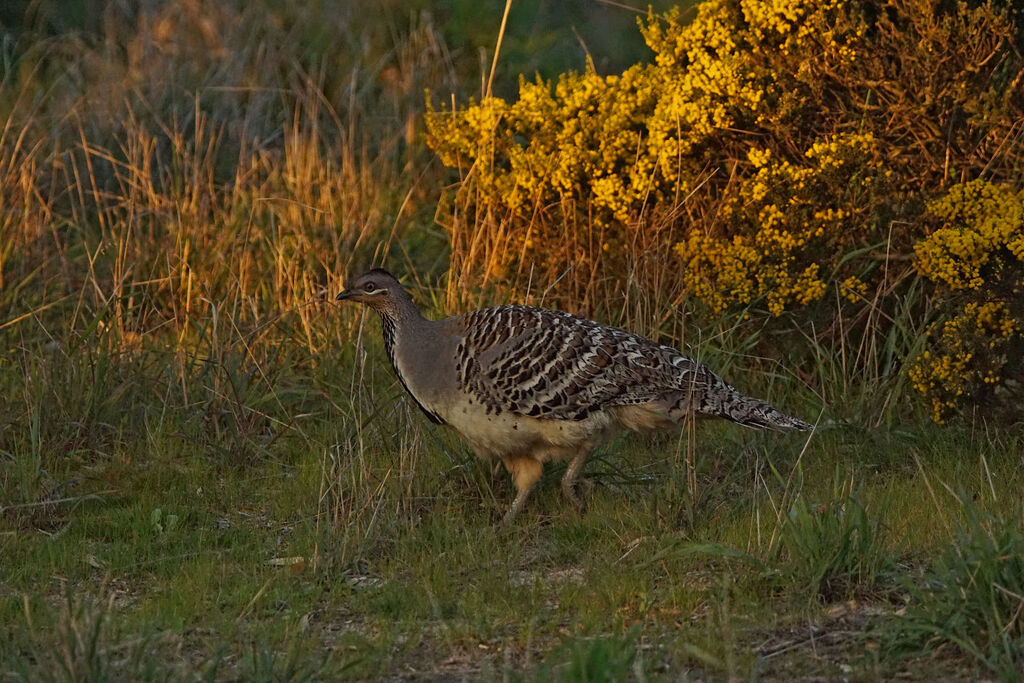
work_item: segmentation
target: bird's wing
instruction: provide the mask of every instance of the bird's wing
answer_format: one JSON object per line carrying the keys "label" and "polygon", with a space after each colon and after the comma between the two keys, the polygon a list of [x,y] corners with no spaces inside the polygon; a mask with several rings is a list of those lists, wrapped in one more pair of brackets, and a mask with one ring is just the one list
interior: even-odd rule
{"label": "bird's wing", "polygon": [[456,351],[460,388],[478,400],[490,411],[511,413],[540,418],[579,420],[602,408],[642,404],[673,394],[687,393],[699,406],[701,397],[727,384],[700,364],[671,348],[659,345],[643,337],[557,311],[520,306],[502,306],[469,313],[464,317],[465,333]]}

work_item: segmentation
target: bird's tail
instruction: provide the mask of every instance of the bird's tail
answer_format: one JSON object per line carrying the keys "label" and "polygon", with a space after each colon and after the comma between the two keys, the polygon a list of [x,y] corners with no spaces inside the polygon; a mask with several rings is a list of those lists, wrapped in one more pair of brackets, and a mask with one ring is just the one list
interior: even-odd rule
{"label": "bird's tail", "polygon": [[730,396],[721,402],[715,415],[749,427],[764,428],[778,430],[786,430],[790,429],[804,431],[812,429],[812,425],[798,418],[785,414],[764,402],[733,390]]}

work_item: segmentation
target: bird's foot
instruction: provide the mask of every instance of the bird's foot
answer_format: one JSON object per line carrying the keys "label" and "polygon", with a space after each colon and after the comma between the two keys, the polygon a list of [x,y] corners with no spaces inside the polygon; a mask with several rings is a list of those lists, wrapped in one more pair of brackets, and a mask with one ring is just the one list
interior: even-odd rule
{"label": "bird's foot", "polygon": [[562,489],[565,496],[569,501],[578,513],[583,514],[586,509],[586,502],[584,498],[579,495],[578,489],[581,487],[585,488],[588,492],[593,488],[593,483],[588,478],[573,482],[563,482]]}
{"label": "bird's foot", "polygon": [[520,491],[503,517],[500,525],[503,527],[508,527],[524,507],[527,498],[532,487]]}
{"label": "bird's foot", "polygon": [[515,506],[511,506],[506,512],[502,518],[498,526],[500,528],[506,528],[510,526],[512,522],[518,514],[518,510]]}

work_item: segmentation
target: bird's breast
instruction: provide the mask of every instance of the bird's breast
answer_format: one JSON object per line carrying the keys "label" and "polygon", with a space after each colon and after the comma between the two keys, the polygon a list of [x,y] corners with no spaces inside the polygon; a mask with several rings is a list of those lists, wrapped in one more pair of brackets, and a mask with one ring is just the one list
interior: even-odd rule
{"label": "bird's breast", "polygon": [[528,455],[542,459],[563,451],[569,458],[580,444],[588,444],[603,437],[612,423],[611,417],[603,412],[597,412],[583,420],[539,419],[506,411],[498,413],[489,409],[474,396],[466,392],[459,392],[454,399],[445,404],[442,412],[447,423],[454,429],[481,455],[493,456],[512,455]]}
{"label": "bird's breast", "polygon": [[399,337],[396,341],[390,356],[394,370],[407,392],[428,417],[433,421],[440,424],[447,422],[446,415],[445,396],[450,394],[455,382],[449,380],[448,376],[454,373],[452,362],[446,361],[445,354],[427,344],[416,345],[413,341]]}

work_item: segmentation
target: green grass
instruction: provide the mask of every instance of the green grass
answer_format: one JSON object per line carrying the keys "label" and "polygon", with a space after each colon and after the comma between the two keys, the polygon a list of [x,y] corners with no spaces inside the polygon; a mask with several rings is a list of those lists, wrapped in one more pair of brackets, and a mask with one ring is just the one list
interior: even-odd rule
{"label": "green grass", "polygon": [[[5,473],[34,449],[42,454],[46,493],[4,509],[0,549],[5,557],[0,608],[4,677],[67,680],[156,679],[168,673],[149,669],[155,656],[175,663],[170,678],[288,679],[404,675],[522,676],[574,680],[659,676],[682,671],[711,676],[854,675],[868,678],[932,666],[931,651],[952,657],[963,677],[1014,666],[1015,646],[1004,638],[957,650],[957,636],[926,625],[941,623],[956,564],[994,566],[1001,548],[1019,539],[966,543],[956,529],[1001,511],[1024,493],[1018,463],[1005,453],[1022,451],[1019,438],[938,429],[922,421],[894,431],[833,427],[810,436],[762,434],[727,424],[703,423],[692,438],[631,436],[600,451],[587,469],[593,481],[587,512],[578,515],[562,498],[553,465],[522,518],[509,530],[495,525],[514,492],[504,475],[473,459],[453,435],[428,425],[405,399],[392,403],[397,384],[384,374],[341,404],[336,395],[281,404],[272,417],[293,427],[270,445],[260,432],[243,432],[202,443],[186,437],[192,416],[154,417],[158,409],[127,411],[109,428],[110,452],[98,437],[88,455],[60,457],[64,431],[42,432],[5,460]],[[1010,601],[989,614],[980,595],[963,626],[1015,618]],[[81,388],[68,381],[55,392],[108,392],[110,387]],[[878,629],[905,634],[891,652]],[[322,377],[294,375],[281,383],[316,385]],[[369,367],[385,363],[377,344],[369,344]],[[329,379],[342,384],[349,369],[340,364]],[[929,588],[939,575],[946,591]]]}
{"label": "green grass", "polygon": [[894,645],[912,650],[932,647],[958,650],[979,662],[1003,680],[1018,680],[1024,660],[1024,540],[1020,503],[1014,500],[1012,512],[1002,509],[997,513],[983,513],[964,496],[965,519],[959,522],[956,542],[941,555],[920,582],[908,584],[913,599],[905,619],[885,625]]}

